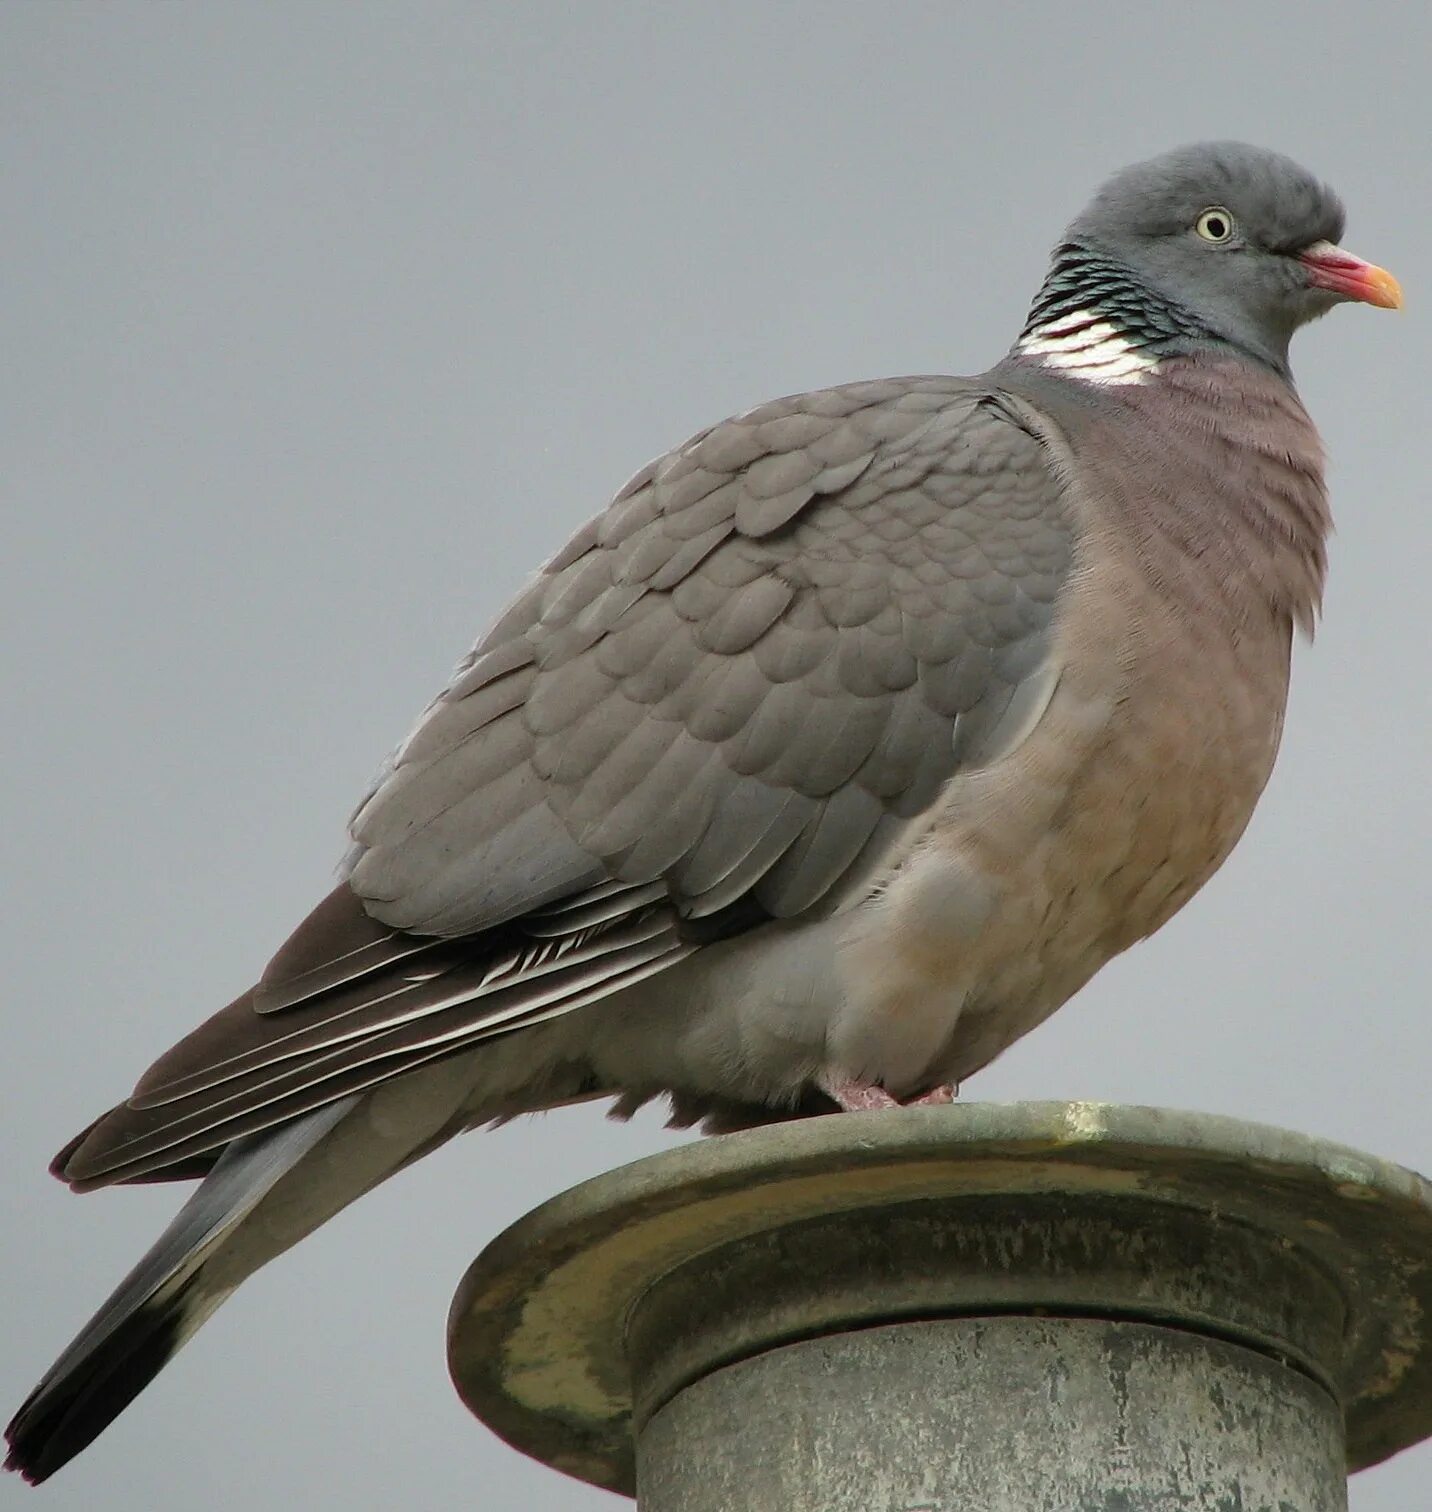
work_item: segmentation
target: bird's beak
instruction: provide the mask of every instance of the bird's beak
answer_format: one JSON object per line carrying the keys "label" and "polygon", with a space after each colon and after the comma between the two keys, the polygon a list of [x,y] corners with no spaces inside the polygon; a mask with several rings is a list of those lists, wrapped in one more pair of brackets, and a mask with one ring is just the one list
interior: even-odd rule
{"label": "bird's beak", "polygon": [[1307,268],[1309,285],[1346,298],[1384,308],[1397,309],[1404,305],[1400,284],[1392,274],[1327,241],[1322,241],[1305,248],[1297,258]]}

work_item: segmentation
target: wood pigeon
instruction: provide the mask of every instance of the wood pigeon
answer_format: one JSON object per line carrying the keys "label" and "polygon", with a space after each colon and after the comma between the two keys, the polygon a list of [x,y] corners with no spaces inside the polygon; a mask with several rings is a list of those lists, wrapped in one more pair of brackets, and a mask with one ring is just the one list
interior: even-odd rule
{"label": "wood pigeon", "polygon": [[38,1483],[87,1446],[241,1280],[378,1182],[463,1129],[582,1099],[615,1097],[619,1113],[665,1096],[678,1123],[720,1131],[798,1116],[941,1098],[1064,1003],[1109,959],[1161,926],[1209,879],[1236,843],[1271,772],[1282,726],[1293,634],[1318,612],[1329,524],[1319,440],[1289,378],[1293,331],[1343,301],[1398,306],[1393,277],[1339,248],[1345,214],[1334,193],[1286,157],[1234,142],[1177,149],[1115,175],[1066,230],[1012,350],[983,375],[858,382],[763,404],[701,432],[643,469],[547,563],[466,657],[356,809],[342,882],[297,929],[252,988],[159,1058],[128,1097],[64,1147],[53,1170],[75,1187],[203,1177],[172,1224],[50,1370],[10,1424],[8,1465]]}

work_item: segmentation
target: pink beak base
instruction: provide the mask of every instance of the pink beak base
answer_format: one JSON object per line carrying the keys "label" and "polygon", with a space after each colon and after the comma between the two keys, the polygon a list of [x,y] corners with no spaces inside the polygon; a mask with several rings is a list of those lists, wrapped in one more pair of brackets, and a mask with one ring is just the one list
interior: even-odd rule
{"label": "pink beak base", "polygon": [[1399,309],[1403,304],[1403,295],[1397,279],[1390,273],[1329,242],[1314,243],[1300,253],[1298,259],[1309,271],[1309,284],[1347,298],[1382,308]]}

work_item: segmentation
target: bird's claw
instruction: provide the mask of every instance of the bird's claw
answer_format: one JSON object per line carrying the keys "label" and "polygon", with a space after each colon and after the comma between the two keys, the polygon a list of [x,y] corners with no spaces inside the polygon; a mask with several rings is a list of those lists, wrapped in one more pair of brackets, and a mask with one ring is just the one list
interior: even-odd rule
{"label": "bird's claw", "polygon": [[831,1077],[819,1079],[820,1088],[845,1112],[854,1112],[903,1107],[945,1105],[953,1102],[958,1094],[958,1086],[949,1084],[937,1086],[919,1095],[905,1099],[896,1098],[877,1084],[848,1079]]}

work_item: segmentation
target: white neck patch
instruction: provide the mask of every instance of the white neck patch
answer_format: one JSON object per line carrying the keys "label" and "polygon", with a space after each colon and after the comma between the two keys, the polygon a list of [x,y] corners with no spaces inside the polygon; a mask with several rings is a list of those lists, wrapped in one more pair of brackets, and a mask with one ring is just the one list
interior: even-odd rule
{"label": "white neck patch", "polygon": [[1155,356],[1131,342],[1110,323],[1088,310],[1076,310],[1043,324],[1020,338],[1015,347],[1016,354],[1035,357],[1051,366],[1089,383],[1105,386],[1143,383],[1158,370],[1159,362]]}

